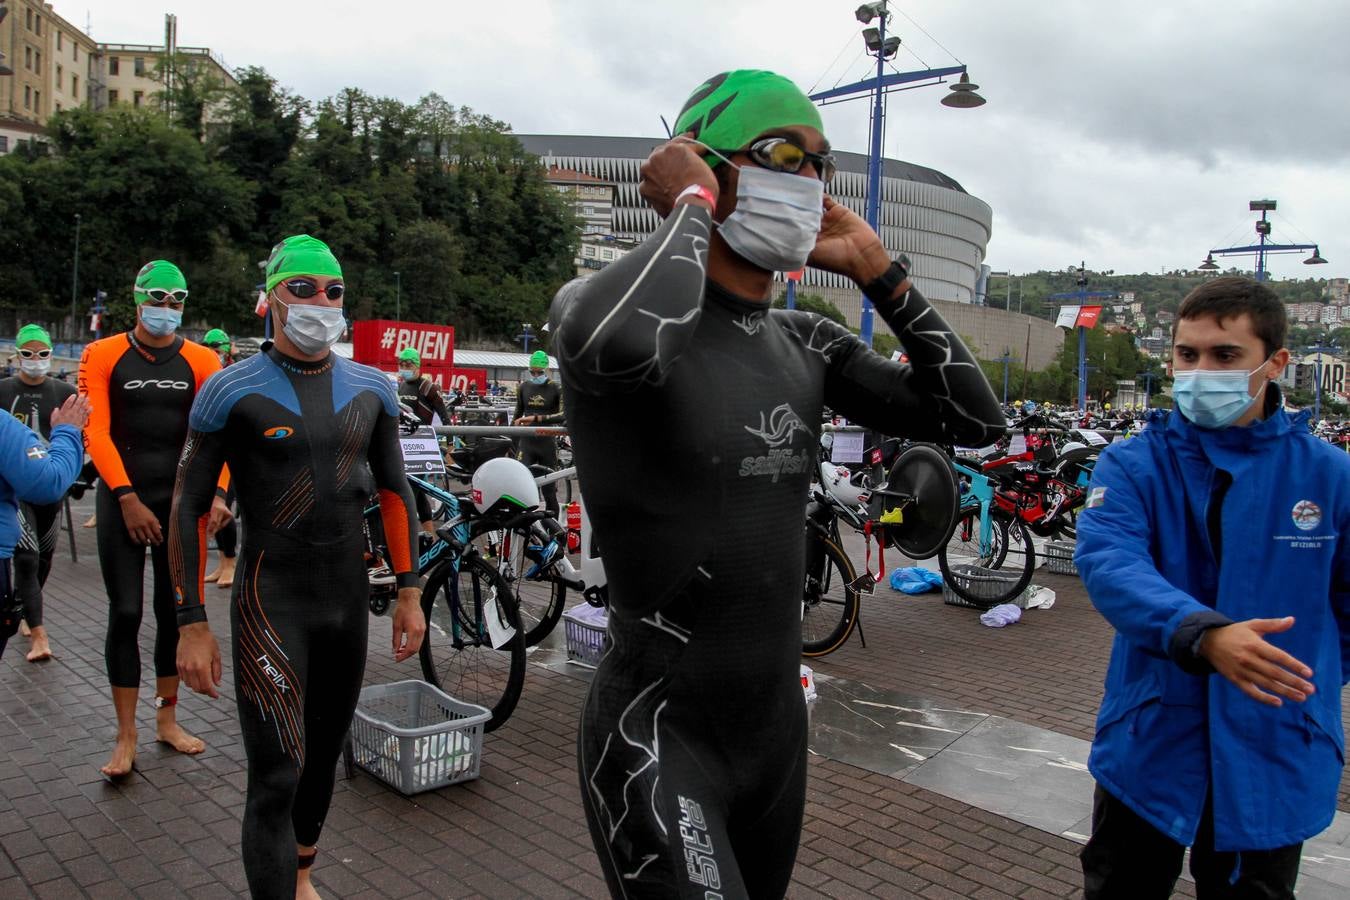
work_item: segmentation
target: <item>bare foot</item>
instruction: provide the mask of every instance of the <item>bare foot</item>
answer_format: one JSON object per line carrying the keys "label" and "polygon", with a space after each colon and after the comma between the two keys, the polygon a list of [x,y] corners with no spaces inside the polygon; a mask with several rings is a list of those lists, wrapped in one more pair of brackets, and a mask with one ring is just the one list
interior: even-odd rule
{"label": "bare foot", "polygon": [[119,735],[109,760],[100,770],[102,774],[110,778],[117,779],[123,778],[130,774],[134,767],[136,752],[137,734],[133,732],[127,735]]}
{"label": "bare foot", "polygon": [[29,662],[36,662],[51,659],[53,655],[51,651],[48,639],[44,627],[39,626],[31,631],[31,646],[26,658]]}
{"label": "bare foot", "polygon": [[[311,881],[311,867],[297,869],[296,900],[321,900],[320,896]],[[306,855],[309,859],[313,859],[313,855]]]}
{"label": "bare foot", "polygon": [[233,559],[227,559],[222,561],[218,570],[218,579],[217,586],[218,588],[227,590],[231,588],[235,577],[235,563]]}
{"label": "bare foot", "polygon": [[19,632],[21,636],[26,637],[31,636],[31,630],[26,620],[20,619]]}
{"label": "bare foot", "polygon": [[204,576],[203,583],[216,583],[219,579],[221,570],[218,568]]}
{"label": "bare foot", "polygon": [[96,519],[96,515],[91,515],[87,521],[83,523],[83,528],[95,528],[97,523]]}
{"label": "bare foot", "polygon": [[157,723],[157,741],[169,745],[179,752],[190,755],[200,754],[206,747],[202,740],[189,734],[172,718],[166,720],[162,718]]}

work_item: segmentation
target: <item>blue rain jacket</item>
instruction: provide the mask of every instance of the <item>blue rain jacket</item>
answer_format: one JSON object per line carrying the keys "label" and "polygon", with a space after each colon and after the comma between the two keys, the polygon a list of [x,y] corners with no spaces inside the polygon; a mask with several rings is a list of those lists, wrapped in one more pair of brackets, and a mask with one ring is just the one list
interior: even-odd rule
{"label": "blue rain jacket", "polygon": [[[1079,515],[1076,563],[1094,604],[1117,630],[1088,767],[1101,786],[1170,838],[1188,846],[1195,837],[1209,785],[1213,790],[1216,850],[1267,850],[1300,842],[1322,831],[1333,820],[1344,753],[1340,690],[1350,677],[1350,457],[1308,433],[1306,412],[1292,418],[1281,410],[1248,428],[1199,429],[1177,413],[1158,413],[1142,435],[1104,449],[1092,478],[1088,507]],[[1311,667],[1317,692],[1305,702],[1270,707],[1249,698],[1194,653],[1204,626],[1290,615],[1297,618],[1292,630],[1265,638]],[[1207,521],[1215,504],[1221,546],[1213,547]]]}
{"label": "blue rain jacket", "polygon": [[0,415],[0,559],[10,559],[20,537],[18,518],[18,501],[27,501],[38,504],[51,504],[60,501],[80,471],[84,454],[80,430],[70,425],[59,425],[52,429],[50,444],[11,415]]}

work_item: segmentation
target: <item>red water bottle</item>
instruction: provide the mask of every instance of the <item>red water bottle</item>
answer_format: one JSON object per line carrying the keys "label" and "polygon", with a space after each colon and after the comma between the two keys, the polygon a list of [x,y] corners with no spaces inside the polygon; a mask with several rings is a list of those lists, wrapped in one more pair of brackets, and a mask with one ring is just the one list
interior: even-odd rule
{"label": "red water bottle", "polygon": [[581,514],[579,501],[574,501],[566,505],[567,544],[569,553],[577,553],[580,549]]}

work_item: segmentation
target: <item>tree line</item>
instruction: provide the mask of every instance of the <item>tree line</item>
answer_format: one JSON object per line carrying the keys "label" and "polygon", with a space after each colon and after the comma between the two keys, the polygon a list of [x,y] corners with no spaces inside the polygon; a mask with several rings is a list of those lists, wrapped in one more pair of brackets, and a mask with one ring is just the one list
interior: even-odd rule
{"label": "tree line", "polygon": [[154,108],[69,109],[55,114],[47,125],[48,143],[23,144],[0,161],[0,311],[57,324],[69,315],[79,215],[78,294],[80,329],[96,288],[108,292],[108,328],[126,328],[135,316],[131,286],[137,267],[150,258],[170,258],[184,269],[191,291],[184,319],[189,327],[223,327],[235,335],[262,332],[253,311],[262,262],[275,242],[290,234],[308,232],[330,244],[344,267],[352,318],[392,317],[455,325],[465,342],[509,342],[525,322],[541,322],[555,290],[572,275],[578,224],[570,204],[548,185],[538,158],[525,152],[505,123],[430,94],[412,105],[349,88],[316,104],[291,93],[258,67],[238,71],[238,88],[224,86],[185,66]]}

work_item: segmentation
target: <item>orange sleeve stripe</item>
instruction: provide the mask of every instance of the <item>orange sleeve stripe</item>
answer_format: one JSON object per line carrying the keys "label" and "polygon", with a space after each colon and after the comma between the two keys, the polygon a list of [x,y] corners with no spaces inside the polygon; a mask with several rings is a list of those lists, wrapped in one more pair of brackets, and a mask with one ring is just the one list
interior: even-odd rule
{"label": "orange sleeve stripe", "polygon": [[124,333],[87,344],[81,359],[77,379],[78,392],[88,397],[91,405],[90,418],[84,432],[86,448],[101,478],[111,490],[131,486],[125,466],[112,439],[109,383],[113,368],[122,355],[131,348]]}
{"label": "orange sleeve stripe", "polygon": [[[209,348],[191,341],[185,341],[180,352],[187,361],[194,374],[195,384],[195,392],[199,393],[205,381],[222,368],[217,354]],[[230,482],[229,466],[223,466],[216,486],[222,491],[228,490]]]}
{"label": "orange sleeve stripe", "polygon": [[380,489],[378,493],[385,534],[395,575],[414,571],[411,540],[409,511],[398,493],[387,489]]}

